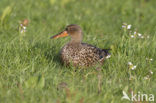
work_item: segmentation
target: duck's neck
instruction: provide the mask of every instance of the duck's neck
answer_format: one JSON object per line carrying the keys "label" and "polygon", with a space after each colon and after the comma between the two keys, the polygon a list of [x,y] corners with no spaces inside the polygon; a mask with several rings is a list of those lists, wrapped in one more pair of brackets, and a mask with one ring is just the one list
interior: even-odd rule
{"label": "duck's neck", "polygon": [[81,44],[82,40],[82,35],[75,35],[77,36],[72,36],[71,39],[70,43],[77,44]]}

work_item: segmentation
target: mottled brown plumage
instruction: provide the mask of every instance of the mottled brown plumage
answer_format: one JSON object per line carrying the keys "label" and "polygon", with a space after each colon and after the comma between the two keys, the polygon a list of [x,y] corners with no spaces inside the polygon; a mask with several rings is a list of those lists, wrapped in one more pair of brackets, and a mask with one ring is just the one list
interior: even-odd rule
{"label": "mottled brown plumage", "polygon": [[67,36],[69,36],[67,35],[71,36],[71,41],[64,46],[61,50],[61,60],[62,60],[64,64],[68,65],[70,64],[74,66],[86,67],[95,65],[95,64],[99,63],[103,63],[103,62],[106,58],[109,55],[108,50],[104,49],[101,49],[91,45],[90,44],[82,43],[82,32],[81,28],[77,25],[74,24],[72,25],[67,26],[65,30],[62,32],[52,37],[53,38],[57,38]]}

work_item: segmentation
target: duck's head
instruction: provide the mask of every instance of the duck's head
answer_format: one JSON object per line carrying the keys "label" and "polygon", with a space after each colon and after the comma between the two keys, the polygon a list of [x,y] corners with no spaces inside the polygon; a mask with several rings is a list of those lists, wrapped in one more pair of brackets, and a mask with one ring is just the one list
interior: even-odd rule
{"label": "duck's head", "polygon": [[66,29],[61,32],[51,37],[51,39],[59,38],[62,37],[71,36],[71,42],[81,42],[82,40],[82,31],[80,27],[80,26],[74,24],[70,25],[69,25],[65,28]]}

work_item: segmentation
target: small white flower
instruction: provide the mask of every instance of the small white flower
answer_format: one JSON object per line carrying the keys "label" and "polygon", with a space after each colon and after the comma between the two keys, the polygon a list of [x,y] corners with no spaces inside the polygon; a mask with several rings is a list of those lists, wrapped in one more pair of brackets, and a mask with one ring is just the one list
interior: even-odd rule
{"label": "small white flower", "polygon": [[126,25],[122,25],[122,28],[126,28]]}
{"label": "small white flower", "polygon": [[136,36],[132,35],[131,34],[131,38],[134,38]]}
{"label": "small white flower", "polygon": [[23,29],[26,30],[26,26],[23,26]]}
{"label": "small white flower", "polygon": [[135,31],[134,34],[135,35],[138,33]]}
{"label": "small white flower", "polygon": [[151,57],[150,61],[154,61],[153,60]]}
{"label": "small white flower", "polygon": [[153,71],[150,70],[150,74],[153,74]]}
{"label": "small white flower", "polygon": [[136,68],[136,66],[134,66],[130,69],[135,70]]}
{"label": "small white flower", "polygon": [[137,66],[132,64],[132,62],[128,62],[128,65],[129,69],[134,70],[135,70]]}
{"label": "small white flower", "polygon": [[128,62],[128,65],[133,65],[132,62]]}
{"label": "small white flower", "polygon": [[126,28],[127,30],[127,23],[123,23],[122,26],[122,28]]}
{"label": "small white flower", "polygon": [[131,23],[130,25],[127,25],[127,29],[131,29],[131,25],[132,27]]}
{"label": "small white flower", "polygon": [[148,59],[150,58],[146,58],[146,60],[153,61],[153,59],[152,58]]}
{"label": "small white flower", "polygon": [[148,34],[147,38],[150,38]]}
{"label": "small white flower", "polygon": [[141,37],[143,35],[140,33],[138,33],[138,36]]}
{"label": "small white flower", "polygon": [[27,31],[25,29],[21,29],[20,33],[23,33]]}

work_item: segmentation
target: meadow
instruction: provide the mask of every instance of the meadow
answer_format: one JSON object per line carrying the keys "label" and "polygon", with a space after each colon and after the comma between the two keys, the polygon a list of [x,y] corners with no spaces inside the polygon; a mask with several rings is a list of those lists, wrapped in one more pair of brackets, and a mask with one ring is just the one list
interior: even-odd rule
{"label": "meadow", "polygon": [[[156,20],[156,0],[0,0],[0,103],[131,103],[133,100],[122,99],[124,93],[131,97],[132,93],[137,94],[135,103],[140,103],[138,99],[140,94],[148,94],[148,99],[144,97],[141,103],[156,103],[156,97],[154,101],[150,101],[150,94],[156,96]],[[82,26],[84,37],[82,41],[96,46],[100,48],[110,48],[111,58],[107,59],[103,65],[99,67],[91,67],[87,69],[77,69],[73,67],[66,67],[60,64],[59,51],[70,39],[70,37],[51,40],[50,37],[63,30],[68,24],[76,24]]]}

